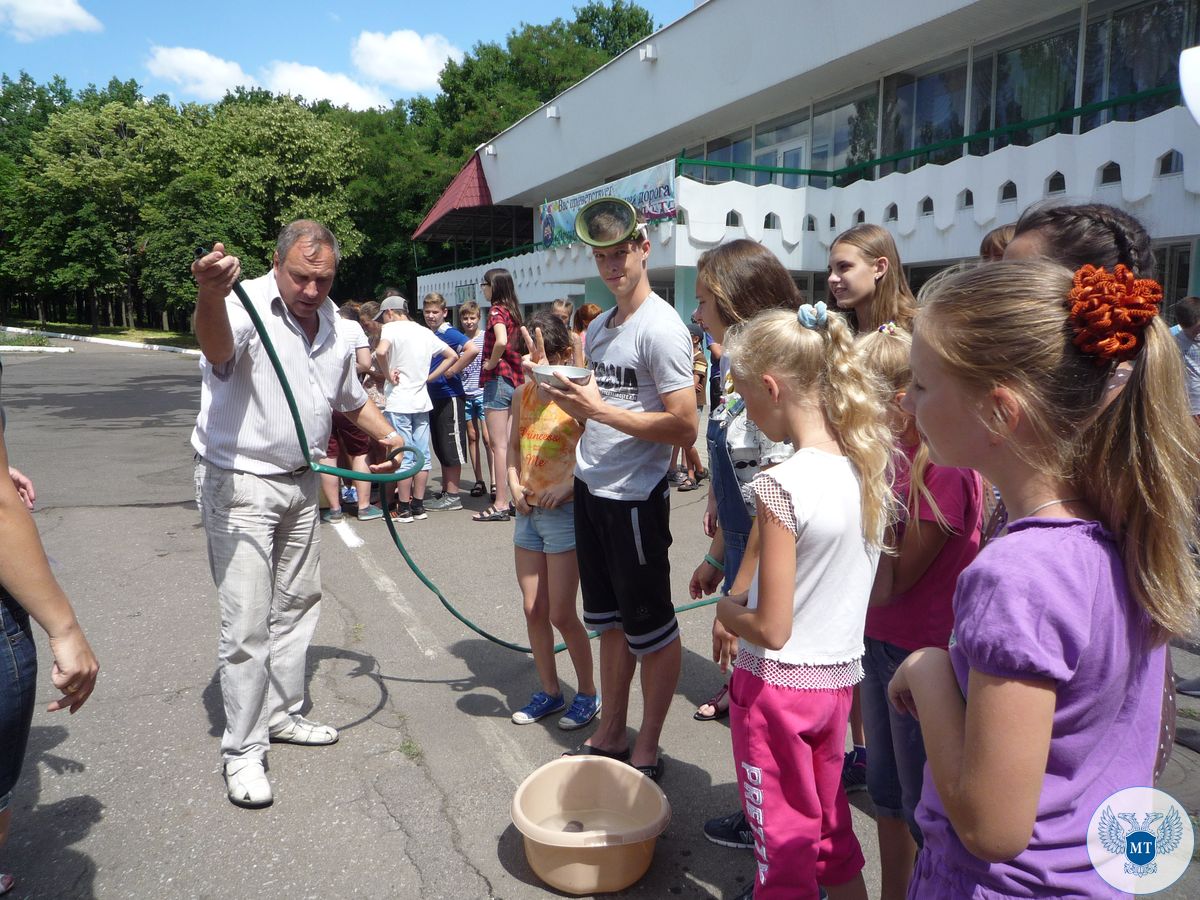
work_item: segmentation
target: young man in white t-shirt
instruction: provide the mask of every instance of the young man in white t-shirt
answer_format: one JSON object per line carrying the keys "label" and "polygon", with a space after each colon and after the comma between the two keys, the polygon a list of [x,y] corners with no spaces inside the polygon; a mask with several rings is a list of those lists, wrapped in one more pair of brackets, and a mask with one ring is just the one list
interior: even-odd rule
{"label": "young man in white t-shirt", "polygon": [[[603,755],[625,760],[656,781],[663,770],[657,742],[680,674],[681,648],[671,595],[668,470],[673,446],[695,443],[697,423],[690,334],[674,309],[651,291],[648,274],[649,239],[624,201],[608,201],[616,217],[598,201],[580,212],[592,224],[584,229],[601,278],[613,293],[617,307],[597,317],[589,327],[586,340],[588,359],[595,376],[582,387],[560,379],[558,388],[543,388],[561,408],[586,425],[576,455],[575,510],[576,541],[586,625],[601,632],[601,690],[604,704],[599,729],[572,754]],[[630,686],[637,662],[642,664],[643,718],[636,744],[630,748],[626,727]]]}
{"label": "young man in white t-shirt", "polygon": [[[384,411],[392,426],[404,438],[406,446],[417,447],[424,456],[424,467],[412,478],[397,483],[398,504],[393,517],[400,524],[428,518],[424,506],[424,495],[431,468],[429,434],[429,415],[432,405],[427,388],[429,382],[441,377],[457,359],[457,353],[428,329],[408,319],[404,297],[392,296],[383,301],[376,319],[383,323],[375,354],[379,369],[388,373],[389,389]],[[430,360],[440,354],[442,362],[431,371]]]}

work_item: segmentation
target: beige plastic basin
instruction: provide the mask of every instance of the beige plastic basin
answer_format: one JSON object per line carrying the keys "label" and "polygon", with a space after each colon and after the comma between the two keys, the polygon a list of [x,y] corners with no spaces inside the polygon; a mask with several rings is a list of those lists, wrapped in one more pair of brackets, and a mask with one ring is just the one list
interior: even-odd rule
{"label": "beige plastic basin", "polygon": [[530,775],[519,787],[512,802],[512,820],[524,838],[527,859],[534,872],[549,885],[566,893],[587,894],[620,891],[643,877],[651,863],[657,838],[670,821],[670,804],[657,784],[626,764],[602,757],[565,757],[545,764]]}

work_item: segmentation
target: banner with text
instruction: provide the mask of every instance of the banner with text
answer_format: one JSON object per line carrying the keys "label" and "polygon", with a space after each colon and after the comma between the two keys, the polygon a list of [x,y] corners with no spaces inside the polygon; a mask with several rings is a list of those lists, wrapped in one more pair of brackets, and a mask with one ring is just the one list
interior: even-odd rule
{"label": "banner with text", "polygon": [[675,164],[672,160],[590,190],[539,205],[539,220],[541,224],[541,246],[546,249],[556,246],[565,246],[578,240],[574,228],[576,213],[586,204],[601,197],[617,197],[628,201],[641,212],[648,223],[672,219],[676,216],[675,179]]}

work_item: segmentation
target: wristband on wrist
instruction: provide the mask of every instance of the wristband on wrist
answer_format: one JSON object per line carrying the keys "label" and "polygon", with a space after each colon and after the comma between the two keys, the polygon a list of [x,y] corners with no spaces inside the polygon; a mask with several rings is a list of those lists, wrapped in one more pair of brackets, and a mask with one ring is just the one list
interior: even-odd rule
{"label": "wristband on wrist", "polygon": [[722,573],[725,571],[725,565],[709,554],[707,552],[704,556],[703,560]]}
{"label": "wristband on wrist", "polygon": [[381,440],[385,441],[395,437],[400,437],[399,433],[395,430],[391,430],[388,434],[384,435]]}

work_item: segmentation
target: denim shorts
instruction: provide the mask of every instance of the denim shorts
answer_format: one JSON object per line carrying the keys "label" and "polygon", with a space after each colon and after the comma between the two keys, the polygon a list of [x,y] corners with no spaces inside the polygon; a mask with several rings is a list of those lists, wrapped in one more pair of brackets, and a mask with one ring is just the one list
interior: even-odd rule
{"label": "denim shorts", "polygon": [[533,507],[529,515],[517,514],[514,535],[514,545],[536,552],[557,553],[575,550],[574,505],[572,501],[561,506],[549,509]]}
{"label": "denim shorts", "polygon": [[29,736],[35,701],[37,667],[36,650],[32,635],[29,616],[8,594],[0,589],[0,718],[0,812],[8,808],[12,791],[20,775]]}
{"label": "denim shorts", "polygon": [[465,402],[465,416],[468,421],[479,421],[484,419],[483,393],[475,395],[466,397]]}
{"label": "denim shorts", "polygon": [[867,788],[878,815],[906,819],[919,846],[923,842],[915,821],[915,810],[921,795],[926,760],[920,724],[913,716],[899,712],[888,702],[887,687],[897,668],[913,651],[882,641],[865,637],[864,678],[859,687],[868,751]]}
{"label": "denim shorts", "polygon": [[484,409],[499,410],[507,410],[511,408],[513,394],[515,390],[514,385],[502,376],[496,376],[485,384],[482,397]]}
{"label": "denim shorts", "polygon": [[[414,413],[406,413],[384,412],[392,427],[403,437],[406,446],[413,446],[424,454],[425,459],[422,471],[431,471],[430,437],[429,433],[430,425],[430,417],[428,412]],[[399,459],[406,467],[411,464],[412,457],[406,454],[401,454]]]}

